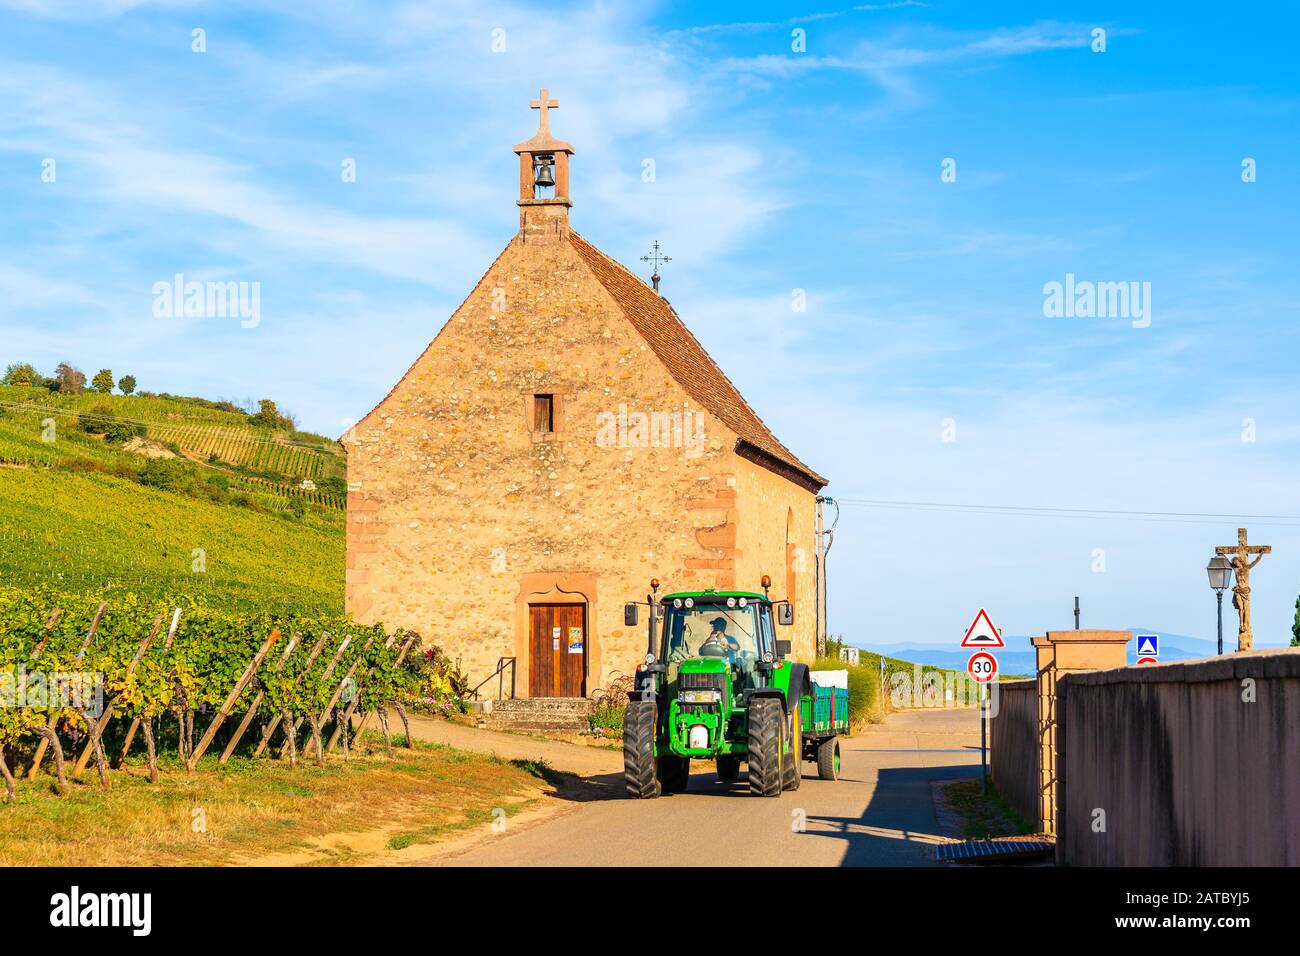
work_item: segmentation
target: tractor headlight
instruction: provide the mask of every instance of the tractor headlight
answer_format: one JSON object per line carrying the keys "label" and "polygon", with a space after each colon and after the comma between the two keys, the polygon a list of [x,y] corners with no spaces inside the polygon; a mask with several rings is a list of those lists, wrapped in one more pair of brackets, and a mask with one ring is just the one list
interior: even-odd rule
{"label": "tractor headlight", "polygon": [[772,663],[774,660],[774,654],[770,651],[765,651],[762,656],[762,660],[766,663]]}
{"label": "tractor headlight", "polygon": [[656,660],[656,656],[652,653],[647,653],[644,658],[644,662],[646,666],[650,666],[654,664]]}
{"label": "tractor headlight", "polygon": [[681,703],[696,704],[715,704],[720,703],[721,697],[721,692],[715,689],[709,689],[705,690],[682,690],[679,695]]}

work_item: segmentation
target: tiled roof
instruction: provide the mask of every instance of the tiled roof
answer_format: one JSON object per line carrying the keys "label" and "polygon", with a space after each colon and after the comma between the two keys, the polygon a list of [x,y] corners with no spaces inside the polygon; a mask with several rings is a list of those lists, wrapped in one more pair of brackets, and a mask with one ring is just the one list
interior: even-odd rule
{"label": "tiled roof", "polygon": [[739,436],[736,452],[812,490],[818,490],[828,482],[803,463],[775,437],[666,301],[635,275],[571,230],[569,240],[636,329],[686,392]]}

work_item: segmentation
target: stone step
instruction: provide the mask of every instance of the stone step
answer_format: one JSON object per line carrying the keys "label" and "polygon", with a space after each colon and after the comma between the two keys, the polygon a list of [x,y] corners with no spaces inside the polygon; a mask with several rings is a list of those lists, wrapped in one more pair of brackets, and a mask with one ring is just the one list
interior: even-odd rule
{"label": "stone step", "polygon": [[494,701],[485,715],[488,726],[505,729],[569,730],[584,730],[588,728],[587,715],[590,709],[590,701],[584,698],[521,698]]}

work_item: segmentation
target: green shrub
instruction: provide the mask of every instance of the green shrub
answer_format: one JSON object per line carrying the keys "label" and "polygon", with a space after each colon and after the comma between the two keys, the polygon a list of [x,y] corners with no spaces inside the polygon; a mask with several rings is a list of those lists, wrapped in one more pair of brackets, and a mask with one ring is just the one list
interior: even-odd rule
{"label": "green shrub", "polygon": [[593,731],[600,730],[615,732],[621,732],[623,728],[626,706],[598,706],[588,713],[588,720],[590,727]]}
{"label": "green shrub", "polygon": [[190,484],[189,468],[172,459],[154,458],[148,460],[140,473],[139,482],[146,486],[176,492],[185,492]]}

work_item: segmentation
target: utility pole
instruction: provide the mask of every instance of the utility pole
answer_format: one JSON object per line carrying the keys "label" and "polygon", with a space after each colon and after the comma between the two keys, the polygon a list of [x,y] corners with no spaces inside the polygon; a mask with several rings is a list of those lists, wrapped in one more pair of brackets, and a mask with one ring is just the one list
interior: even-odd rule
{"label": "utility pole", "polygon": [[[817,495],[816,500],[816,538],[817,562],[817,610],[819,629],[816,636],[817,656],[822,658],[826,653],[829,632],[828,621],[828,596],[826,558],[833,543],[834,532],[839,519],[839,506],[832,497]],[[829,504],[835,508],[835,515],[830,527],[825,529],[823,504]]]}
{"label": "utility pole", "polygon": [[821,625],[822,573],[823,558],[822,547],[823,499],[820,495],[815,498],[815,554],[814,559],[815,569],[814,593],[815,605],[815,653],[817,658],[825,657],[825,649],[822,639],[822,629]]}
{"label": "utility pole", "polygon": [[1074,627],[1075,631],[1080,629],[1080,601],[1078,596],[1075,596],[1074,601],[1074,616],[1075,622]]}

